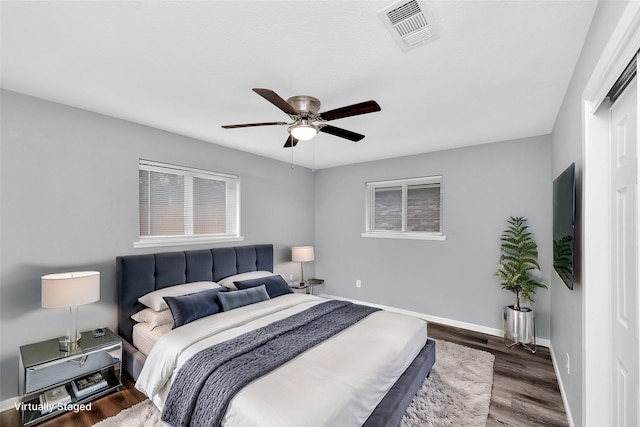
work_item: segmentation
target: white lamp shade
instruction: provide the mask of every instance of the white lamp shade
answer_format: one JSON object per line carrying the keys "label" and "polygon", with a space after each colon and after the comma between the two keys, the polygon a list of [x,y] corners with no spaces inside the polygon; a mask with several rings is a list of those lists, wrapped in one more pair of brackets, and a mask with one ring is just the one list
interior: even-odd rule
{"label": "white lamp shade", "polygon": [[42,308],[54,308],[71,307],[95,302],[100,300],[100,273],[95,271],[83,271],[81,272],[76,272],[52,274],[46,275],[41,278]]}
{"label": "white lamp shade", "polygon": [[292,247],[292,261],[297,262],[308,262],[314,260],[314,246],[300,246],[298,247]]}

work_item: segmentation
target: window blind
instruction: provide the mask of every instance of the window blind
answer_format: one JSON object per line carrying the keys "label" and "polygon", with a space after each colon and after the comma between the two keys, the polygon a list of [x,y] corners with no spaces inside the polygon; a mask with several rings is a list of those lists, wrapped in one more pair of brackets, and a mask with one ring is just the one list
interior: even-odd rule
{"label": "window blind", "polygon": [[239,177],[225,174],[141,160],[139,163],[140,237],[201,236],[239,236]]}
{"label": "window blind", "polygon": [[391,236],[410,235],[442,235],[442,221],[441,196],[442,176],[414,178],[374,182],[367,183],[367,214],[366,235],[374,234]]}

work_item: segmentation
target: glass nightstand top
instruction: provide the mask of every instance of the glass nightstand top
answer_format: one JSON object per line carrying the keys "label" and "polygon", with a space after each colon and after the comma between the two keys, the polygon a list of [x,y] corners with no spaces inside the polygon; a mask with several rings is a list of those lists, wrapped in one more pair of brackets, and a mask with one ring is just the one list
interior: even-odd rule
{"label": "glass nightstand top", "polygon": [[120,338],[108,329],[104,328],[105,335],[101,337],[94,337],[93,331],[82,332],[78,348],[72,352],[59,351],[58,337],[53,339],[37,343],[21,346],[20,349],[23,365],[26,368],[64,358],[100,348],[110,346],[121,342]]}

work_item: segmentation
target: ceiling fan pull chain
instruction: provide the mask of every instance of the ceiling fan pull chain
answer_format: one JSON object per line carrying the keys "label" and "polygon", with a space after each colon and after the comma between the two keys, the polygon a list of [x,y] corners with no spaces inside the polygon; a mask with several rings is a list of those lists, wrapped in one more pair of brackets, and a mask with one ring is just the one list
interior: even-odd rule
{"label": "ceiling fan pull chain", "polygon": [[293,154],[294,150],[294,146],[292,146],[291,149],[291,159],[290,164],[291,170],[294,170],[294,158]]}
{"label": "ceiling fan pull chain", "polygon": [[312,142],[312,172],[315,172],[315,159],[316,145],[316,141],[315,138]]}

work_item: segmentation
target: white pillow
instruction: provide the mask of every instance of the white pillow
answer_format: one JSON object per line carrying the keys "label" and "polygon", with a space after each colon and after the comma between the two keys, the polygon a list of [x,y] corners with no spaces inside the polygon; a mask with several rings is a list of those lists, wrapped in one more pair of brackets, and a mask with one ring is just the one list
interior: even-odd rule
{"label": "white pillow", "polygon": [[145,308],[130,317],[135,321],[141,323],[145,323],[149,326],[149,330],[152,330],[158,327],[166,325],[171,325],[174,323],[174,319],[170,310],[168,309],[163,310],[159,311],[155,311],[150,308]]}
{"label": "white pillow", "polygon": [[230,289],[237,289],[234,283],[236,281],[255,279],[274,275],[274,273],[267,271],[250,271],[252,272],[247,272],[229,276],[219,281],[219,284],[226,287]]}
{"label": "white pillow", "polygon": [[169,296],[181,296],[209,289],[222,287],[217,282],[193,282],[188,284],[177,285],[159,289],[151,292],[138,298],[138,301],[150,308],[156,311],[160,311],[168,308],[168,306],[162,297]]}

